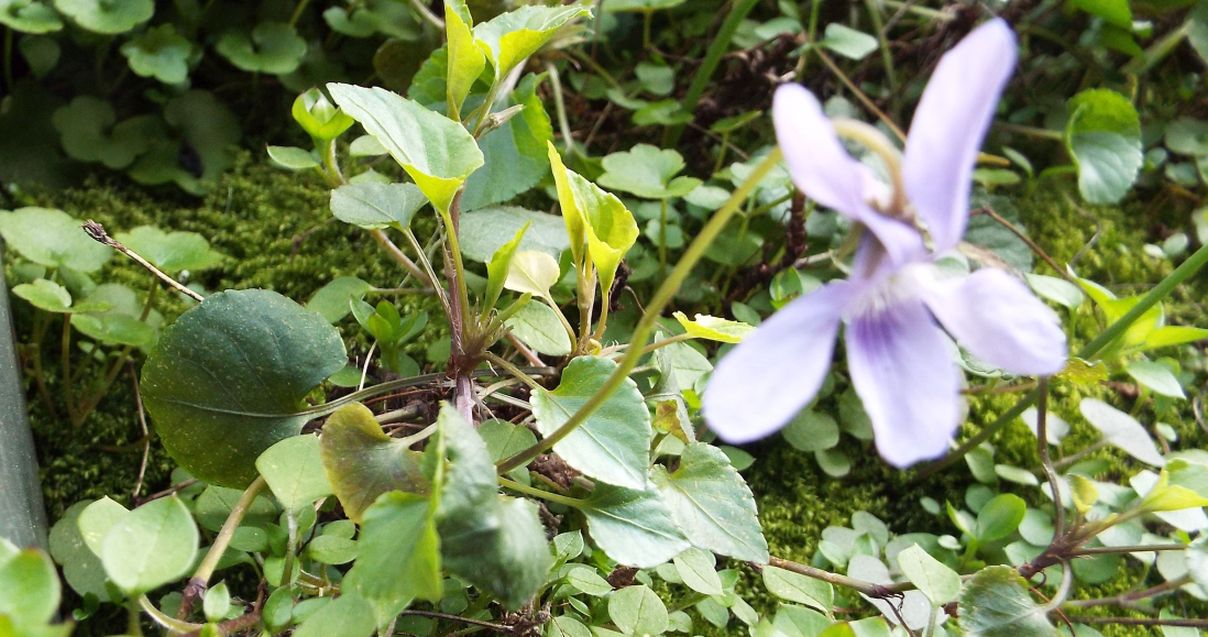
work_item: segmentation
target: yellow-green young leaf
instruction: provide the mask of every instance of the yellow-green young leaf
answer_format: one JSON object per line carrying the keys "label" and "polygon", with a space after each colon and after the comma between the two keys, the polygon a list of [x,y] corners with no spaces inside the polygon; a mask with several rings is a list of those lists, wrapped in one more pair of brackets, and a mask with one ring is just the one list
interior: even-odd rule
{"label": "yellow-green young leaf", "polygon": [[624,256],[635,242],[639,232],[633,215],[617,197],[605,191],[576,173],[566,168],[552,143],[547,143],[560,202],[571,240],[572,254],[578,264],[585,243],[587,253],[598,272],[601,289],[606,292],[610,290],[617,269]]}
{"label": "yellow-green young leaf", "polygon": [[1074,505],[1077,511],[1082,514],[1086,514],[1098,499],[1098,490],[1093,481],[1081,475],[1075,474],[1069,475],[1069,481],[1072,488],[1072,496]]}
{"label": "yellow-green young leaf", "polygon": [[1148,333],[1145,340],[1143,349],[1147,350],[1176,345],[1208,339],[1208,329],[1185,326],[1161,326]]}
{"label": "yellow-green young leaf", "polygon": [[486,60],[483,50],[478,47],[471,29],[473,25],[471,16],[464,0],[445,0],[445,19],[448,55],[446,82],[448,103],[450,116],[455,119],[460,119],[460,109],[474,82],[481,74],[485,66]]}
{"label": "yellow-green young leaf", "polygon": [[586,243],[585,234],[585,217],[577,202],[575,187],[584,188],[583,184],[586,180],[567,169],[553,143],[547,141],[547,149],[563,219],[565,223],[573,262],[577,265],[582,263]]}
{"label": "yellow-green young leaf", "polygon": [[409,450],[404,442],[386,435],[368,409],[358,402],[338,409],[325,423],[320,441],[320,449],[323,466],[332,489],[351,521],[360,522],[365,511],[381,494],[394,490],[426,493],[428,486],[420,468],[420,454]]}
{"label": "yellow-green young leaf", "polygon": [[477,25],[473,30],[476,43],[491,61],[498,81],[508,74],[515,66],[538,50],[553,38],[559,29],[575,18],[590,15],[590,10],[583,6],[575,5],[560,7],[550,7],[530,5],[498,16],[487,22]]}
{"label": "yellow-green young leaf", "polygon": [[386,89],[360,87],[347,84],[329,83],[328,89],[337,104],[364,127],[366,131],[380,142],[409,175],[424,194],[442,214],[447,214],[453,198],[468,176],[483,164],[484,158],[473,137],[460,124]]}
{"label": "yellow-green young leaf", "polygon": [[511,263],[524,236],[532,222],[525,222],[510,241],[499,247],[491,256],[487,264],[488,278],[483,306],[487,308],[493,308],[505,285],[505,281],[509,274]]}
{"label": "yellow-green young leaf", "polygon": [[1170,484],[1170,473],[1164,468],[1159,474],[1158,481],[1140,503],[1140,508],[1151,513],[1174,511],[1191,508],[1208,506],[1208,499],[1192,490],[1183,486]]}
{"label": "yellow-green young leaf", "polygon": [[515,254],[511,261],[504,284],[507,289],[523,294],[527,293],[541,298],[550,298],[549,290],[558,280],[560,273],[557,261],[550,254],[540,251],[522,251]]}
{"label": "yellow-green young leaf", "polygon": [[740,343],[744,337],[756,328],[743,322],[729,320],[702,314],[696,314],[694,320],[689,320],[685,314],[677,311],[672,315],[691,337],[728,343]]}
{"label": "yellow-green young leaf", "polygon": [[291,109],[291,113],[296,122],[315,140],[329,141],[338,137],[355,123],[353,119],[339,109],[329,101],[322,91],[316,88],[312,88],[300,94],[295,100]]}

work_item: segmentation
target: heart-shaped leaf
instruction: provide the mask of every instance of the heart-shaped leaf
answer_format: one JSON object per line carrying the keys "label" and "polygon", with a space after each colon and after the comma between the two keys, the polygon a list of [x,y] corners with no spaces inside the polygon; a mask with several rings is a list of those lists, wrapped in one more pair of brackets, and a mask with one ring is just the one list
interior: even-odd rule
{"label": "heart-shaped leaf", "polygon": [[677,525],[696,546],[741,560],[765,563],[768,559],[768,547],[760,528],[754,499],[750,489],[720,449],[703,443],[695,443],[687,447],[682,454],[679,467],[672,473],[660,466],[655,467],[652,479]]}
{"label": "heart-shaped leaf", "polygon": [[121,45],[121,52],[127,59],[129,66],[137,75],[154,78],[163,83],[173,85],[183,83],[188,77],[190,59],[194,56],[194,48],[190,41],[177,33],[174,26],[170,23],[150,28],[137,37]]}
{"label": "heart-shaped leaf", "polygon": [[194,563],[199,535],[189,510],[176,495],[152,501],[122,516],[106,533],[101,543],[100,557],[106,571],[115,584],[128,594],[133,595],[149,591],[183,576]]}
{"label": "heart-shaped leaf", "polygon": [[18,32],[34,34],[43,34],[62,30],[63,24],[57,13],[47,5],[35,0],[0,0],[0,23]]}
{"label": "heart-shaped leaf", "polygon": [[483,208],[463,214],[460,223],[460,243],[464,257],[479,262],[488,262],[495,253],[524,227],[529,226],[518,246],[518,250],[543,250],[556,258],[569,247],[566,229],[559,216],[512,206]]}
{"label": "heart-shaped leaf", "polygon": [[1069,101],[1068,109],[1071,114],[1065,130],[1067,146],[1077,165],[1079,189],[1082,195],[1088,202],[1100,204],[1114,203],[1122,199],[1131,187],[1142,164],[1142,145],[1139,115],[1129,100],[1121,94],[1105,89],[1091,89],[1080,92]]}
{"label": "heart-shaped leaf", "polygon": [[99,162],[110,168],[124,168],[150,148],[154,139],[163,134],[163,123],[154,116],[136,116],[115,125],[116,119],[112,106],[106,101],[90,96],[78,96],[67,105],[55,110],[51,120],[60,134],[64,149],[70,157],[81,161]]}
{"label": "heart-shaped leaf", "polygon": [[165,332],[143,367],[141,395],[169,454],[194,475],[211,483],[233,487],[244,487],[256,477],[255,459],[276,441],[298,434],[309,417],[300,411],[307,394],[329,376],[344,367],[347,357],[338,332],[322,316],[307,310],[279,294],[266,290],[232,290],[213,295],[185,313]]}
{"label": "heart-shaped leaf", "polygon": [[335,102],[384,146],[415,182],[424,194],[443,215],[447,213],[453,197],[469,175],[483,165],[483,156],[474,139],[461,125],[402,96],[381,88],[365,88],[346,84],[330,83],[327,88]]}
{"label": "heart-shaped leaf", "polygon": [[[554,446],[554,451],[576,470],[607,483],[641,490],[646,488],[650,460],[649,447],[653,434],[648,410],[637,386],[631,379],[627,379],[580,426]],[[545,436],[552,434],[598,391],[617,366],[610,360],[598,357],[578,357],[565,368],[559,385],[554,391],[544,390],[534,392],[531,399],[538,430]]]}
{"label": "heart-shaped leaf", "polygon": [[330,416],[324,425],[320,443],[323,466],[333,491],[350,519],[359,523],[365,510],[383,493],[396,490],[417,493],[427,493],[429,487],[420,468],[421,454],[409,450],[404,443],[385,434],[369,410],[360,403],[342,407]]}
{"label": "heart-shaped leaf", "polygon": [[113,253],[111,249],[91,239],[81,228],[82,222],[59,210],[31,207],[26,207],[10,212],[0,212],[0,234],[8,246],[26,259],[40,265],[52,268],[64,267],[81,272],[95,272],[108,262]]}
{"label": "heart-shaped leaf", "polygon": [[182,231],[174,231],[166,232],[154,226],[139,226],[130,231],[116,234],[114,238],[139,254],[165,272],[174,273],[186,270],[195,271],[212,267],[222,260],[224,255],[212,249],[208,241],[198,233]]}
{"label": "heart-shaped leaf", "polygon": [[154,12],[154,0],[54,0],[55,9],[68,16],[83,28],[94,32],[106,34],[117,34],[126,32],[151,18]]}
{"label": "heart-shaped leaf", "polygon": [[552,356],[564,356],[571,353],[572,347],[570,338],[555,310],[544,303],[536,302],[528,302],[505,321],[506,327],[521,341],[539,353]]}
{"label": "heart-shaped leaf", "polygon": [[599,183],[606,188],[628,192],[644,198],[655,199],[664,199],[683,196],[701,184],[701,180],[689,177],[676,176],[686,166],[682,157],[676,150],[658,148],[648,144],[638,144],[628,151],[612,153],[602,160],[605,173],[599,177]]}
{"label": "heart-shaped leaf", "polygon": [[281,75],[293,72],[300,66],[307,51],[306,41],[298,35],[294,27],[286,23],[269,21],[257,24],[251,32],[231,31],[224,33],[215,44],[215,49],[237,67],[248,72],[260,72]]}

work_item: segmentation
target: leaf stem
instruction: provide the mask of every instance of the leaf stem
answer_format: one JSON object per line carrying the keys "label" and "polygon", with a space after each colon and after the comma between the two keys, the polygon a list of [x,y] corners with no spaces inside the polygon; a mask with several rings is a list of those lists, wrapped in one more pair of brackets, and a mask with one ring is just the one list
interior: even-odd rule
{"label": "leaf stem", "polygon": [[582,508],[587,504],[585,500],[564,496],[539,489],[505,478],[500,477],[499,481],[502,486],[508,489],[531,496],[578,509]]}
{"label": "leaf stem", "polygon": [[725,228],[730,220],[762,180],[782,160],[780,151],[777,147],[769,153],[703,228],[655,293],[634,330],[630,346],[616,368],[600,388],[560,427],[535,445],[512,456],[497,464],[497,472],[504,473],[525,464],[551,448],[579,427],[628,377],[643,355],[644,345],[653,330],[662,311],[671,300],[710,244]]}

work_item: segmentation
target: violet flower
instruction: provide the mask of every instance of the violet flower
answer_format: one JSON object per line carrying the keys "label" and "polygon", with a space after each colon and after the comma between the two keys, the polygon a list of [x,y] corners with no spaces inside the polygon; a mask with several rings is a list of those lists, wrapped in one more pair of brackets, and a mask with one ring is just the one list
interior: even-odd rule
{"label": "violet flower", "polygon": [[[942,58],[918,105],[900,163],[891,143],[869,126],[827,120],[815,96],[799,85],[782,85],[774,95],[773,116],[777,137],[794,184],[818,203],[850,217],[868,229],[856,251],[849,279],[832,282],[784,307],[719,363],[704,394],[703,412],[711,428],[724,440],[738,444],[761,438],[781,428],[815,396],[827,373],[840,323],[845,325],[848,372],[872,423],[879,453],[899,468],[945,453],[961,419],[961,378],[946,331],[977,358],[1015,374],[1046,375],[1060,371],[1066,359],[1066,341],[1057,316],[1012,275],[990,267],[959,278],[944,277],[934,259],[957,246],[965,230],[972,169],[1001,92],[1012,71],[1016,54],[1015,37],[1005,22],[995,19],[977,28]],[[894,183],[888,187],[845,151],[836,134],[836,125],[857,137],[885,160]]]}

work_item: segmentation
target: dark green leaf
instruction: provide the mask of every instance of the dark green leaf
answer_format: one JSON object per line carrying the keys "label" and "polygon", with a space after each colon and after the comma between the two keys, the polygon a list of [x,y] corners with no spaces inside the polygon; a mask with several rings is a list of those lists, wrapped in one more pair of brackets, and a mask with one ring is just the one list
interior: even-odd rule
{"label": "dark green leaf", "polygon": [[161,82],[174,85],[183,83],[188,77],[190,59],[194,54],[193,45],[185,38],[177,34],[173,25],[169,23],[149,29],[137,37],[121,45],[121,53],[127,58],[129,66],[137,75],[154,78]]}
{"label": "dark green leaf", "polygon": [[512,95],[513,104],[522,106],[524,110],[509,119],[501,126],[487,133],[478,142],[485,157],[485,165],[467,180],[461,203],[464,212],[507,201],[537,185],[549,172],[549,164],[546,155],[546,144],[553,136],[551,122],[536,91],[542,76],[528,75],[521,81]]}
{"label": "dark green leaf", "polygon": [[241,487],[255,479],[255,458],[275,442],[298,434],[309,416],[299,413],[305,396],[324,379],[344,367],[347,358],[338,332],[316,313],[309,312],[283,296],[263,289],[217,293],[185,313],[165,332],[142,369],[142,396],[166,449],[184,467],[198,477],[216,484]]}
{"label": "dark green leaf", "polygon": [[1068,108],[1071,114],[1066,127],[1067,146],[1078,167],[1079,190],[1088,202],[1101,204],[1114,203],[1123,198],[1135,180],[1142,163],[1141,135],[1139,116],[1130,101],[1122,95],[1106,89],[1083,90],[1069,101]]}

